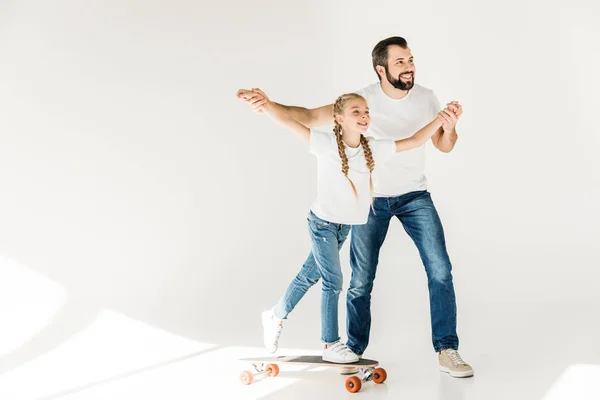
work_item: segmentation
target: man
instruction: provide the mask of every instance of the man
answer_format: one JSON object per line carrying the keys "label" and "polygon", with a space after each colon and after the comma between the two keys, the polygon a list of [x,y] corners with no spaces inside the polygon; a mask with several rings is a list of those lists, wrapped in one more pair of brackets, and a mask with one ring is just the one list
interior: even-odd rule
{"label": "man", "polygon": [[[396,216],[417,247],[428,277],[433,348],[438,354],[440,370],[456,377],[473,376],[473,368],[463,361],[458,352],[459,339],[456,330],[457,315],[451,263],[447,252],[442,224],[427,188],[427,180],[424,174],[425,162],[425,146],[396,154],[393,159],[374,174],[374,200],[367,224],[352,227],[350,248],[351,278],[347,296],[347,346],[360,357],[368,345],[371,322],[371,293],[378,263],[380,249],[385,239],[391,218]],[[379,81],[356,92],[367,100],[371,116],[371,125],[367,134],[379,139],[401,139],[410,136],[432,120],[441,108],[436,96],[432,91],[415,83],[415,66],[413,57],[405,39],[400,37],[390,37],[379,42],[372,51],[372,62]],[[458,102],[451,102],[443,126],[431,139],[437,150],[447,153],[453,150],[458,138],[455,126],[463,110]],[[313,109],[282,105],[295,120],[309,127],[331,124],[333,116],[332,104]],[[259,90],[239,90],[237,96],[259,113],[265,102],[265,95]],[[276,347],[283,321],[264,322],[266,337],[270,336],[275,342]],[[307,280],[306,290],[317,281]]]}

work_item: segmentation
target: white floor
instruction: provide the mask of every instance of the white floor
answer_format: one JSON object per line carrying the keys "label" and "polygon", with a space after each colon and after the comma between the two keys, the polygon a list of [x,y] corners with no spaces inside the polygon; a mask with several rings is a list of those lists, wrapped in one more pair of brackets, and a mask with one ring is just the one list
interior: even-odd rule
{"label": "white floor", "polygon": [[[211,320],[197,332],[221,331],[222,340],[205,343],[201,334],[187,335],[134,318],[122,311],[82,302],[69,297],[59,285],[24,269],[4,265],[0,282],[0,314],[2,321],[0,332],[0,398],[9,400],[30,399],[309,399],[351,398],[374,399],[443,399],[454,400],[533,399],[554,400],[600,399],[600,328],[597,303],[578,304],[574,303],[485,306],[472,302],[462,307],[461,354],[475,369],[475,378],[455,379],[437,371],[435,355],[426,336],[429,328],[423,315],[410,308],[403,314],[374,323],[372,343],[365,356],[378,359],[388,373],[388,380],[379,386],[368,382],[358,394],[346,393],[344,379],[335,369],[303,368],[281,365],[281,375],[244,386],[238,380],[239,372],[250,367],[237,359],[265,354],[260,346],[260,322],[257,313],[255,323],[233,329],[231,320]],[[309,354],[319,352],[318,344],[307,338],[306,332],[318,326],[306,308],[298,310],[297,318],[288,320],[282,336],[280,354]]]}
{"label": "white floor", "polygon": [[[527,315],[535,316],[541,310],[523,310],[520,323],[493,336],[482,337],[465,347],[462,355],[475,367],[476,377],[456,380],[436,370],[435,356],[410,345],[378,352],[381,364],[388,372],[388,379],[383,385],[365,384],[359,394],[348,394],[344,388],[344,378],[334,369],[282,366],[280,376],[257,381],[248,387],[238,383],[238,374],[249,366],[239,362],[238,358],[262,355],[264,351],[257,347],[240,347],[201,343],[165,332],[113,312],[103,310],[86,329],[47,353],[3,373],[0,378],[0,399],[217,399],[224,398],[247,399],[318,399],[356,397],[367,399],[392,398],[421,399],[570,399],[600,399],[600,352],[597,346],[600,330],[591,328],[585,313],[575,314],[566,319],[548,320],[544,334],[540,336],[528,328]],[[310,354],[319,350],[282,348],[280,354]],[[569,326],[579,326],[578,330],[571,330]]]}

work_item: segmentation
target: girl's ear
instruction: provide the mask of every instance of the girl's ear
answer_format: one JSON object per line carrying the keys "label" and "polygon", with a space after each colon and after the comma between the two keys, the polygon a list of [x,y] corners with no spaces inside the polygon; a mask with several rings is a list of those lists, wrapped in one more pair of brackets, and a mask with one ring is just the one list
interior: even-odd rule
{"label": "girl's ear", "polygon": [[340,124],[342,124],[343,120],[342,121],[341,115],[337,114],[339,115],[335,115],[334,117],[335,121],[336,121]]}

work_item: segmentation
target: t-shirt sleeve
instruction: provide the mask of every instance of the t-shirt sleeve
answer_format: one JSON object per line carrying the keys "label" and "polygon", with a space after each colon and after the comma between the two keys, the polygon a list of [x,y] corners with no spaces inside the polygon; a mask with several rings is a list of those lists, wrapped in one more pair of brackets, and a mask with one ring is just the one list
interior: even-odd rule
{"label": "t-shirt sleeve", "polygon": [[333,132],[329,133],[324,132],[311,129],[310,131],[309,148],[309,152],[317,156],[325,153],[329,151],[333,148],[334,135]]}
{"label": "t-shirt sleeve", "polygon": [[388,139],[369,139],[369,145],[371,148],[375,164],[380,163],[384,163],[390,160],[396,152],[396,145],[394,140]]}
{"label": "t-shirt sleeve", "polygon": [[365,94],[366,89],[365,91],[366,88],[362,87],[364,88],[361,88],[353,92],[354,93],[355,93],[365,98],[366,98],[366,92]]}

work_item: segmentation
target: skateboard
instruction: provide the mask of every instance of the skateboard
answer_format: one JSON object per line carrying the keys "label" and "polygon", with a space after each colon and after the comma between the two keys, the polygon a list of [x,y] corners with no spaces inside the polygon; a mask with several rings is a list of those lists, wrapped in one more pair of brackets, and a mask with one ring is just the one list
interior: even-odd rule
{"label": "skateboard", "polygon": [[256,377],[276,377],[279,373],[279,364],[289,363],[290,364],[340,368],[353,367],[357,369],[357,374],[347,378],[345,382],[345,387],[349,392],[354,393],[358,392],[362,387],[362,383],[372,381],[377,384],[381,384],[386,380],[387,376],[385,369],[378,367],[379,361],[368,359],[361,359],[357,362],[346,364],[328,362],[322,360],[322,356],[314,355],[306,355],[302,356],[288,356],[253,358],[243,358],[239,360],[251,363],[253,370],[245,370],[240,375],[240,379],[241,383],[248,385],[252,383]]}

